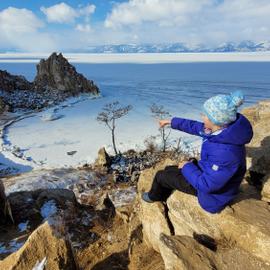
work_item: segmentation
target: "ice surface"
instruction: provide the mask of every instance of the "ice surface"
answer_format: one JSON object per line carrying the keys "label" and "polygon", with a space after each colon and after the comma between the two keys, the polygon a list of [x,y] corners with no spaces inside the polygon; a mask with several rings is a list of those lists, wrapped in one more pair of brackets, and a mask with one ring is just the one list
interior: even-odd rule
{"label": "ice surface", "polygon": [[[9,145],[3,144],[3,153],[7,159],[21,165],[17,167],[14,163],[14,167],[20,172],[28,171],[32,168],[37,169],[44,168],[75,167],[94,162],[97,156],[98,150],[104,146],[109,154],[115,154],[111,142],[111,134],[109,129],[104,125],[96,120],[97,115],[102,109],[105,103],[113,101],[113,97],[110,98],[84,99],[77,103],[66,103],[44,112],[38,113],[33,117],[24,119],[9,127],[6,136]],[[117,120],[116,135],[116,141],[118,149],[122,152],[132,148],[139,151],[145,148],[144,141],[147,137],[158,133],[158,126],[156,121],[152,119],[149,110],[144,102],[140,104],[134,104],[134,109],[126,116]],[[121,104],[125,105],[136,101],[126,97],[121,97]],[[13,149],[19,145],[21,152],[16,153]],[[174,130],[171,134],[178,135]],[[17,158],[20,154],[22,158]],[[57,109],[57,113],[53,112]],[[73,155],[69,153],[77,153]],[[141,119],[144,119],[143,123]]]}
{"label": "ice surface", "polygon": [[[195,62],[221,62],[223,61],[230,62],[249,61],[247,62],[256,61],[270,61],[270,52],[228,52],[224,53],[154,53],[143,53],[115,54],[98,54],[74,53],[76,54],[68,53],[62,54],[72,63],[150,63],[172,63]],[[44,54],[22,53],[6,53],[4,54],[0,54],[0,63],[13,63],[11,62],[35,63],[39,62],[40,58],[45,58],[49,57],[50,53]]]}
{"label": "ice surface", "polygon": [[49,113],[42,115],[41,118],[43,121],[54,121],[60,119],[64,117],[64,115],[58,114],[53,112],[49,112]]}

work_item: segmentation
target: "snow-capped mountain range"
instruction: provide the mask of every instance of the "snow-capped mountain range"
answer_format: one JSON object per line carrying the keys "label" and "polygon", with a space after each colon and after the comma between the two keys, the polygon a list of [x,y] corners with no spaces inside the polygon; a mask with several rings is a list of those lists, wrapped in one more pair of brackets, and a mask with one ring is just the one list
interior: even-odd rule
{"label": "snow-capped mountain range", "polygon": [[[217,46],[212,46],[204,44],[197,44],[193,45],[182,42],[174,43],[153,43],[131,44],[119,44],[95,45],[82,48],[74,49],[59,50],[59,51],[69,53],[92,53],[101,54],[106,53],[111,54],[146,53],[191,53],[232,52],[260,52],[270,51],[270,41],[255,42],[253,41],[247,40],[240,42],[226,42],[221,44]],[[17,49],[10,49],[0,48],[0,53],[24,53],[24,51]]]}
{"label": "snow-capped mountain range", "polygon": [[83,52],[92,53],[174,53],[197,52],[249,52],[266,51],[270,51],[270,41],[257,42],[249,41],[243,41],[239,43],[231,42],[227,42],[215,47],[208,46],[201,44],[191,46],[185,43],[158,44],[130,44],[108,45],[92,46],[87,48],[83,50]]}

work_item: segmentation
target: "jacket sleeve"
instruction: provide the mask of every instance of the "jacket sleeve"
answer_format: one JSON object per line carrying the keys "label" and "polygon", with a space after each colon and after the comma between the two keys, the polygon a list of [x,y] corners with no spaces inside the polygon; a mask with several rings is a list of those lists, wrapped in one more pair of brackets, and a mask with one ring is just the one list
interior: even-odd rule
{"label": "jacket sleeve", "polygon": [[198,121],[181,118],[173,117],[171,120],[171,126],[174,130],[175,129],[194,135],[201,136],[200,132],[204,131],[203,130],[204,125],[203,123]]}
{"label": "jacket sleeve", "polygon": [[231,178],[235,174],[238,169],[238,163],[234,163],[232,162],[224,164],[210,163],[206,165],[203,171],[197,166],[193,163],[189,162],[183,166],[182,170],[182,174],[191,185],[197,190],[206,193],[214,193],[222,188]]}

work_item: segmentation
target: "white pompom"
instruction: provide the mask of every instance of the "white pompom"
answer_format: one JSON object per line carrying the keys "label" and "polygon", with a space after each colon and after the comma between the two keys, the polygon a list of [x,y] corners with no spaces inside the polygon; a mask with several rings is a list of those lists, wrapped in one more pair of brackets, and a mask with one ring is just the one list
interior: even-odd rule
{"label": "white pompom", "polygon": [[238,107],[243,104],[244,100],[244,96],[242,92],[243,91],[236,91],[232,93],[231,94],[231,103],[236,107]]}

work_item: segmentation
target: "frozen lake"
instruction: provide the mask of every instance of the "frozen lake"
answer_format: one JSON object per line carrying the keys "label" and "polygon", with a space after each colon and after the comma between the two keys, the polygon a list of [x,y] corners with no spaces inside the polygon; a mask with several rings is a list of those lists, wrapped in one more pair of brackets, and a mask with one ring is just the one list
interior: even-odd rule
{"label": "frozen lake", "polygon": [[[9,128],[8,139],[13,146],[17,146],[24,150],[24,155],[34,160],[35,164],[30,161],[28,165],[34,168],[39,167],[61,167],[76,166],[88,162],[92,162],[96,158],[98,149],[103,146],[112,153],[110,130],[96,121],[96,117],[106,103],[118,101],[123,105],[131,104],[133,108],[129,114],[118,121],[116,132],[117,145],[121,151],[131,148],[140,149],[144,147],[143,141],[146,137],[158,134],[158,123],[151,115],[149,107],[152,103],[162,105],[174,116],[198,119],[202,104],[208,98],[219,93],[229,93],[236,90],[243,90],[246,100],[244,106],[249,106],[261,100],[270,98],[270,62],[236,62],[201,62],[141,64],[135,63],[77,63],[75,60],[74,64],[78,72],[82,73],[88,78],[93,80],[99,86],[102,96],[96,99],[92,99],[82,96],[77,103],[71,104],[75,99],[66,103],[71,105],[64,108],[58,105],[58,113],[64,116],[54,121],[44,121],[47,112],[40,113],[16,123]],[[0,69],[6,69],[9,73],[25,75],[27,79],[32,80],[35,74],[35,62],[0,62]],[[173,130],[170,138],[175,139],[185,134]],[[68,151],[77,151],[73,156],[67,155]]]}

